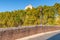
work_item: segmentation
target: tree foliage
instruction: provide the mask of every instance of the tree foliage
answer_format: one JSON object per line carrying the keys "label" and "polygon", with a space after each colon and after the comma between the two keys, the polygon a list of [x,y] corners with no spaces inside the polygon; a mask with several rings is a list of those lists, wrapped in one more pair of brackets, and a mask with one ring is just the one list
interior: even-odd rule
{"label": "tree foliage", "polygon": [[[60,4],[58,3],[54,4],[56,5],[50,6],[45,6],[47,5],[43,6],[39,6],[36,8],[33,7],[32,9],[29,8],[25,10],[17,10],[9,12],[8,11],[4,12],[0,12],[0,27],[4,28],[7,27],[12,27],[25,26],[38,25],[40,25],[41,23],[41,19],[42,21],[43,26],[44,25],[60,25]],[[43,8],[43,10],[41,12],[40,9]],[[43,12],[43,16],[42,14]],[[57,15],[58,15],[58,16],[57,17]],[[41,17],[42,17],[43,18],[41,18]]]}

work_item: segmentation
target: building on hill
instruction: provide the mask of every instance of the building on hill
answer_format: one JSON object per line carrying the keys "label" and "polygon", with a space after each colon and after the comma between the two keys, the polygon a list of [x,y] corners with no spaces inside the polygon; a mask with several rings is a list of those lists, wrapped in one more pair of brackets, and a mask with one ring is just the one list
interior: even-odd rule
{"label": "building on hill", "polygon": [[26,6],[25,9],[29,9],[28,8],[32,9],[32,5],[30,4]]}

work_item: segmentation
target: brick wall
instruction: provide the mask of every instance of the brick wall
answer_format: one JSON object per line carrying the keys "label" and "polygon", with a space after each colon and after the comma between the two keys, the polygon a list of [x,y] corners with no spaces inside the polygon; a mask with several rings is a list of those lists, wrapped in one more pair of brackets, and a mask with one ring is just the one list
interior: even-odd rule
{"label": "brick wall", "polygon": [[0,40],[14,40],[18,38],[20,38],[31,35],[44,32],[56,30],[60,30],[60,27],[52,26],[42,26],[44,27],[40,26],[36,26],[34,27],[27,27],[19,28],[21,27],[9,28],[0,28]]}

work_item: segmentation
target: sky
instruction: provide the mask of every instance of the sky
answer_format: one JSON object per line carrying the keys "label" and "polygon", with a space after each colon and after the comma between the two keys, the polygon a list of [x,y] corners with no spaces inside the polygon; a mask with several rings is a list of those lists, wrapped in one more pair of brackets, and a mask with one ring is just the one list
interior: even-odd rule
{"label": "sky", "polygon": [[42,6],[46,5],[51,6],[55,4],[56,3],[60,3],[60,0],[0,0],[0,12],[9,11],[17,10],[20,9],[20,10],[25,8],[26,6],[30,4],[34,7],[36,7],[42,5]]}

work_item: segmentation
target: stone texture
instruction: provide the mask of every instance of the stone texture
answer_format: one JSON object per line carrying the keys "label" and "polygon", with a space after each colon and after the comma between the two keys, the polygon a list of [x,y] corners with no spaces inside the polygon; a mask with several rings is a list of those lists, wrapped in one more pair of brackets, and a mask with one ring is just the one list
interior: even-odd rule
{"label": "stone texture", "polygon": [[44,32],[56,30],[60,30],[60,27],[48,26],[36,26],[34,27],[30,27],[18,28],[20,27],[15,28],[11,28],[1,29],[0,32],[0,40],[13,40],[24,37],[35,34]]}

